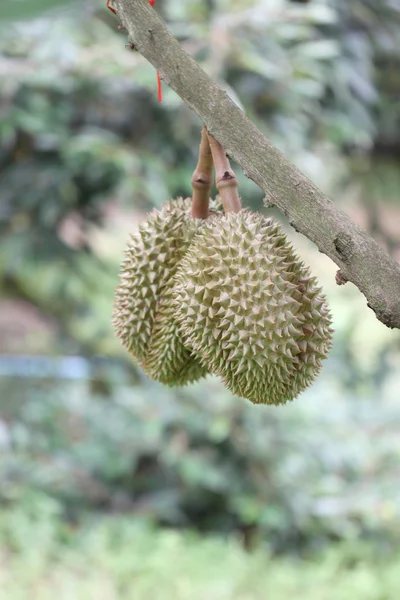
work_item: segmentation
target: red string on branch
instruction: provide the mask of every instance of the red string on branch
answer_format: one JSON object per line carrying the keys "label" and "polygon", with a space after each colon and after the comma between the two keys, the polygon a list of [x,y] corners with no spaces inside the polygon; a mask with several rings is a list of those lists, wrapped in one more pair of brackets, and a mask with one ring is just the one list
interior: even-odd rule
{"label": "red string on branch", "polygon": [[[157,90],[158,102],[162,102],[163,98],[162,91],[162,86],[160,73],[158,71],[156,72],[157,76]],[[112,6],[111,4],[112,0],[107,0],[106,6],[114,15],[118,15],[117,14],[115,10]],[[154,6],[155,0],[148,0],[151,6]]]}
{"label": "red string on branch", "polygon": [[111,5],[111,1],[113,0],[107,0],[107,4],[106,5],[108,9],[116,15],[117,14],[114,8]]}
{"label": "red string on branch", "polygon": [[162,91],[162,86],[160,73],[157,71],[157,79],[158,97],[158,101],[161,102],[162,102],[163,98]]}

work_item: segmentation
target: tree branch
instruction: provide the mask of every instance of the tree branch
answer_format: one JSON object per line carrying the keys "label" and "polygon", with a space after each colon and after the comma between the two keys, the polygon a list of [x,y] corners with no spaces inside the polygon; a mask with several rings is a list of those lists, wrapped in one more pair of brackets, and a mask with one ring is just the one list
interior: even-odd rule
{"label": "tree branch", "polygon": [[389,327],[400,328],[400,266],[363,230],[329,200],[313,183],[283,156],[244,114],[227,95],[178,44],[147,0],[114,0],[114,6],[139,51],[161,74],[164,80],[200,118],[210,132],[223,146],[227,154],[241,166],[246,176],[253,180],[265,192],[267,206],[276,206],[288,217],[292,226],[311,240],[340,267],[341,279],[353,282],[365,295],[369,306],[375,311],[377,318]]}

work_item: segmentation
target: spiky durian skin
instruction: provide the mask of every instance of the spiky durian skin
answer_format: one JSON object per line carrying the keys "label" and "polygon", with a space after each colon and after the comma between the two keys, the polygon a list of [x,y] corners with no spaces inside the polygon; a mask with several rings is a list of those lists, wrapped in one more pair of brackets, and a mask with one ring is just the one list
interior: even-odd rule
{"label": "spiky durian skin", "polygon": [[[117,288],[114,303],[113,322],[117,335],[131,355],[142,367],[149,377],[168,385],[184,385],[205,376],[208,372],[182,343],[180,334],[173,316],[172,301],[173,278],[179,263],[187,250],[193,237],[204,224],[204,220],[191,218],[190,214],[191,200],[179,198],[166,203],[159,212],[154,210],[140,227],[137,234],[131,236],[121,267],[120,283]],[[211,204],[215,210],[221,207],[218,201]]]}
{"label": "spiky durian skin", "polygon": [[279,405],[293,399],[314,380],[331,345],[331,320],[325,298],[308,270],[295,254],[280,226],[272,220],[244,210],[236,214],[230,212],[215,223],[208,223],[197,235],[179,266],[175,280],[176,317],[186,344],[210,372],[221,376],[227,388],[235,394],[256,403]]}

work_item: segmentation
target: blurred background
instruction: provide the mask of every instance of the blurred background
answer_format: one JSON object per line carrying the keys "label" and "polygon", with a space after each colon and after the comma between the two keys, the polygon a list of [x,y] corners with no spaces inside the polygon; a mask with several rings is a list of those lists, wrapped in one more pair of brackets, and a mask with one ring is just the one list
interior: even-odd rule
{"label": "blurred background", "polygon": [[[155,70],[137,53],[125,47],[128,38],[102,0],[7,0],[0,7],[0,599],[33,598],[124,600],[257,600],[285,598],[375,600],[398,599],[400,571],[400,334],[377,321],[354,285],[335,286],[335,265],[304,237],[292,231],[279,213],[262,209],[262,192],[238,171],[244,206],[278,217],[298,251],[321,282],[332,309],[335,329],[334,346],[315,385],[285,407],[256,407],[229,394],[213,377],[184,389],[171,389],[147,380],[115,339],[109,316],[126,238],[151,209],[178,195],[190,195],[190,177],[196,163],[201,124],[198,119],[164,83],[164,103],[157,103]],[[400,257],[400,6],[398,0],[157,0],[156,7],[184,48],[220,83],[273,142],[399,261]]]}

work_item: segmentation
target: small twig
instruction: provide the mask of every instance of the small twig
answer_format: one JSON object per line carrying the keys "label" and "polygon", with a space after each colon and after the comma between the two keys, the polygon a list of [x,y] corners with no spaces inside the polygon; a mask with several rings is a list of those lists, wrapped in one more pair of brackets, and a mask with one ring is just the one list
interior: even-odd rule
{"label": "small twig", "polygon": [[209,141],[205,127],[203,126],[200,146],[198,163],[191,180],[193,190],[192,199],[192,217],[206,219],[209,214],[209,199],[212,186],[213,164],[213,158],[211,153]]}
{"label": "small twig", "polygon": [[340,286],[345,285],[348,281],[348,280],[343,274],[341,270],[339,269],[336,273],[335,280],[337,285]]}
{"label": "small twig", "polygon": [[209,134],[208,135],[209,142],[216,172],[216,185],[221,197],[225,213],[232,212],[238,213],[242,208],[238,190],[238,181],[234,172],[231,168],[230,163],[222,146],[218,141]]}

